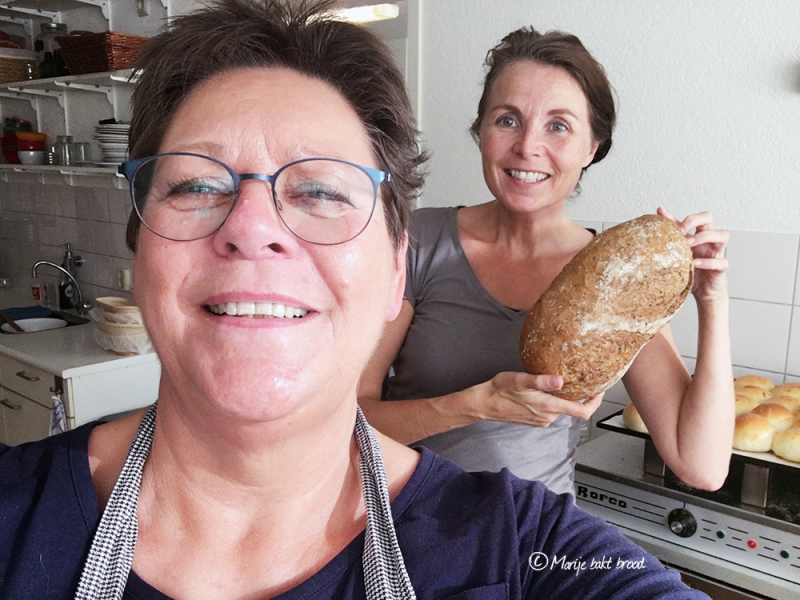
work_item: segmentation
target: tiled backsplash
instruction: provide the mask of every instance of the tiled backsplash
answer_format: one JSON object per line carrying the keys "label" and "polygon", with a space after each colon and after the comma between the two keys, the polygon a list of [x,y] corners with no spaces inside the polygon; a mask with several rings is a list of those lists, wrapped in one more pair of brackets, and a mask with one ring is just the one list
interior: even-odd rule
{"label": "tiled backsplash", "polygon": [[130,208],[127,190],[27,183],[0,184],[0,276],[12,279],[11,289],[0,289],[0,305],[32,305],[31,285],[37,283],[51,283],[55,289],[60,275],[55,269],[42,267],[36,280],[31,277],[31,267],[37,260],[47,260],[58,264],[62,263],[66,243],[70,243],[73,252],[84,259],[84,264],[77,271],[77,277],[84,295],[92,299],[108,295],[128,295],[117,288],[117,269],[130,268],[131,256],[125,245],[125,229]]}
{"label": "tiled backsplash", "polygon": [[[732,231],[727,255],[730,265],[728,272],[730,303],[730,322],[733,371],[735,377],[747,374],[758,374],[769,378],[777,384],[786,381],[800,381],[800,278],[798,274],[798,254],[800,247],[800,234],[788,234],[744,231]],[[671,321],[673,335],[690,372],[693,370],[697,344],[697,309],[691,296]],[[604,402],[592,419],[592,424],[623,407],[629,400],[622,384],[618,384],[606,393]],[[581,221],[581,225],[601,231],[615,224]],[[592,427],[592,436],[603,433]]]}

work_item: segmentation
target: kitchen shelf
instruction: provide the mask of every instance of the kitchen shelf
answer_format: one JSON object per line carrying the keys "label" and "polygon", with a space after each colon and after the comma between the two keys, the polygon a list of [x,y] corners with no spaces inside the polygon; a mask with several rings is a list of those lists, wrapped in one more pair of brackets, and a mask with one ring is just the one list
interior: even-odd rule
{"label": "kitchen shelf", "polygon": [[62,92],[66,89],[78,89],[86,91],[95,91],[106,94],[111,103],[110,94],[114,85],[134,83],[130,80],[132,69],[125,69],[116,71],[28,80],[0,84],[0,91],[6,91],[15,95],[14,97],[24,98],[26,94],[34,95],[41,92]]}
{"label": "kitchen shelf", "polygon": [[97,187],[99,181],[105,181],[106,185],[101,187],[113,187],[119,189],[127,189],[127,182],[124,177],[117,172],[117,166],[100,166],[42,165],[0,164],[0,181],[7,182],[34,182],[42,184],[65,184],[81,187]]}
{"label": "kitchen shelf", "polygon": [[109,16],[109,0],[0,0],[0,8],[27,14],[36,15],[54,19],[58,17],[58,13],[86,6],[96,6],[100,8],[105,19],[108,20]]}

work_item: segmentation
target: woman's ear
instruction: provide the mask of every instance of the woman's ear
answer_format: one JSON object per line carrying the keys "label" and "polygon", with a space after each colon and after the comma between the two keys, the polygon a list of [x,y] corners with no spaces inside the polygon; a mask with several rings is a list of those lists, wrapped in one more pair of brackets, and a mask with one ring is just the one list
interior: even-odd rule
{"label": "woman's ear", "polygon": [[593,139],[590,148],[589,152],[588,157],[583,166],[584,169],[588,167],[592,162],[599,146],[599,142],[598,142]]}
{"label": "woman's ear", "polygon": [[401,308],[405,290],[406,274],[406,257],[408,245],[408,233],[404,232],[400,247],[395,251],[394,266],[394,270],[392,284],[392,294],[387,315],[387,322],[394,321],[397,317]]}

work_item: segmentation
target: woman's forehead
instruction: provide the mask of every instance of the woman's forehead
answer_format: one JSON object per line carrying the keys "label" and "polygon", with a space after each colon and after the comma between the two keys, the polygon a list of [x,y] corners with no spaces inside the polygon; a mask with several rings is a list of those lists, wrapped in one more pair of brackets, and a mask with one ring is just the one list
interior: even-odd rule
{"label": "woman's forehead", "polygon": [[218,74],[205,81],[189,93],[177,111],[163,139],[160,151],[200,150],[204,147],[225,147],[229,145],[262,145],[294,159],[317,155],[323,155],[350,160],[373,167],[371,142],[366,128],[353,107],[341,93],[325,81],[285,68],[284,67],[239,69]]}

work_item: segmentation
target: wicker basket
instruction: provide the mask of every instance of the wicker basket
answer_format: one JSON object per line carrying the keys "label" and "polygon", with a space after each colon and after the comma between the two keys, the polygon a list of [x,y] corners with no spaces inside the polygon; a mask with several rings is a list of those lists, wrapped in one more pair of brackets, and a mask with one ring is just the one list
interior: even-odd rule
{"label": "wicker basket", "polygon": [[61,54],[72,75],[118,70],[132,67],[137,60],[140,47],[146,42],[148,38],[117,32],[107,31],[102,33],[76,32],[68,36],[60,36],[55,39],[59,44]]}
{"label": "wicker basket", "polygon": [[0,49],[0,83],[4,83],[22,81],[28,79],[28,66],[32,65],[34,74],[36,71],[37,58],[35,53],[29,51],[6,48]]}

